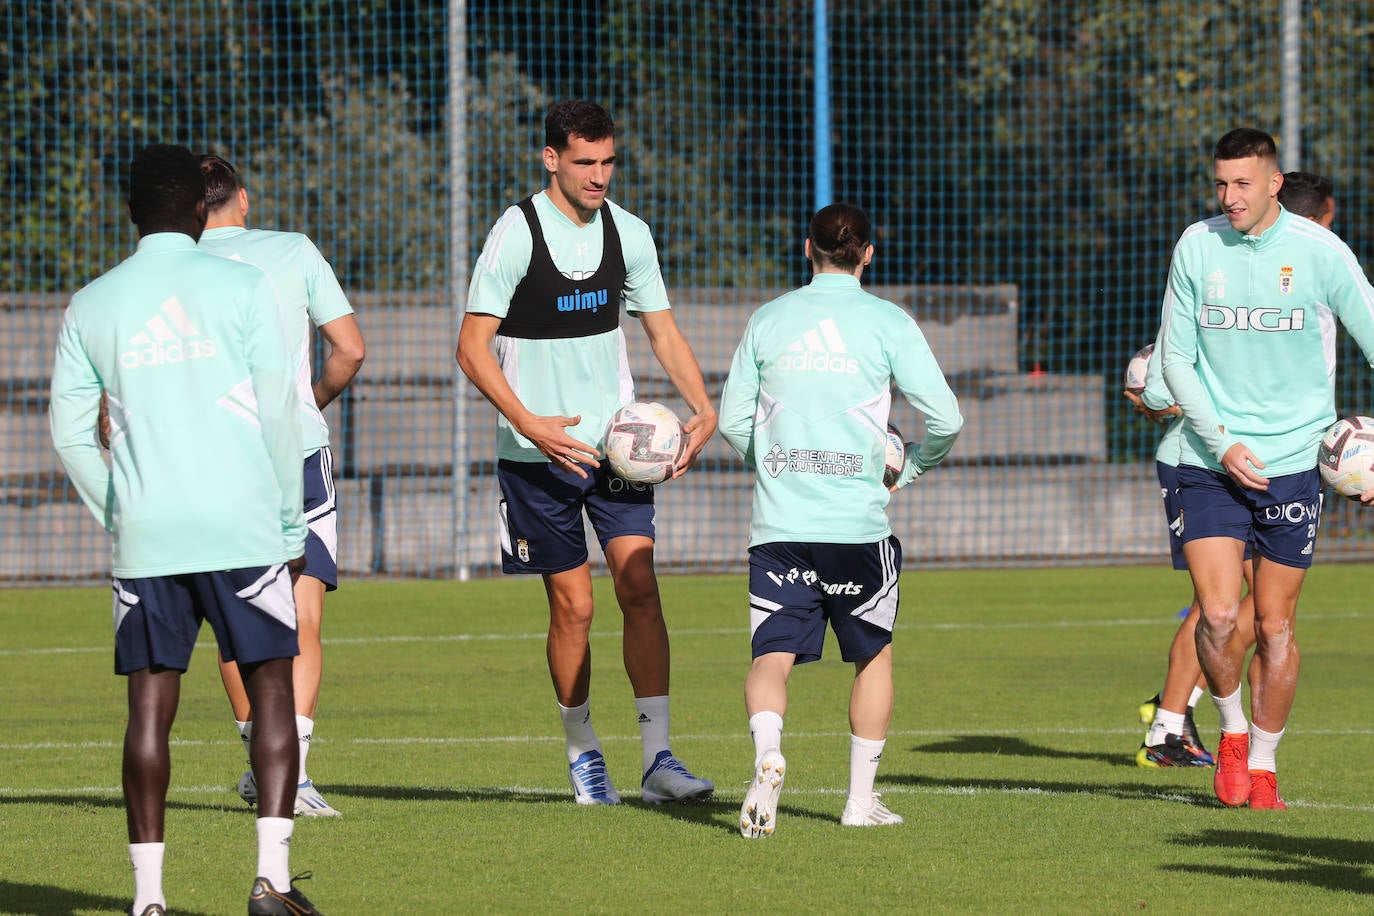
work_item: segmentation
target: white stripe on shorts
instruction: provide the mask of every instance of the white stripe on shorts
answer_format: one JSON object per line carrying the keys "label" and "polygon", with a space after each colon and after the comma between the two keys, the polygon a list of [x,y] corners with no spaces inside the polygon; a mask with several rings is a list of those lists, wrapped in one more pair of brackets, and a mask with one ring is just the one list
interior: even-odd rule
{"label": "white stripe on shorts", "polygon": [[252,584],[236,592],[236,595],[255,607],[294,630],[297,626],[295,605],[291,580],[285,564],[276,564],[267,568],[263,574]]}
{"label": "white stripe on shorts", "polygon": [[878,545],[883,577],[883,583],[872,598],[852,611],[851,615],[863,619],[872,624],[891,632],[894,628],[898,605],[899,592],[895,553],[889,540],[885,540]]}
{"label": "white stripe on shorts", "polygon": [[750,631],[751,639],[758,628],[774,612],[780,610],[783,606],[779,603],[765,599],[750,593],[749,597],[750,607]]}

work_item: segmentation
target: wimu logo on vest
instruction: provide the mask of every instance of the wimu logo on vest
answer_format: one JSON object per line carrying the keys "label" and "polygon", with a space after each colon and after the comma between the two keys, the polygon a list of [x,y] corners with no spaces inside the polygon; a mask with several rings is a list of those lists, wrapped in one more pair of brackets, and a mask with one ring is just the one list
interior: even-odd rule
{"label": "wimu logo on vest", "polygon": [[601,306],[606,306],[609,300],[607,289],[583,292],[575,288],[571,295],[561,295],[557,297],[557,309],[561,312],[570,312],[584,310],[590,310],[595,314]]}
{"label": "wimu logo on vest", "polygon": [[1264,332],[1301,331],[1304,326],[1304,312],[1299,308],[1286,315],[1278,308],[1267,307],[1249,308],[1244,306],[1233,308],[1219,305],[1203,304],[1199,324],[1201,328],[1227,330],[1250,330]]}

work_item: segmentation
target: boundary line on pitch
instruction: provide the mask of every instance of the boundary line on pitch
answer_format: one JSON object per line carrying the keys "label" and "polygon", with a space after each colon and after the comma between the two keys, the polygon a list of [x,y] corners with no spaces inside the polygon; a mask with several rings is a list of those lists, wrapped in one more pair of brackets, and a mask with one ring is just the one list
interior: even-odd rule
{"label": "boundary line on pitch", "polygon": [[[899,624],[895,632],[997,631],[1010,630],[1096,628],[1177,625],[1177,617],[1163,618],[1120,618],[1105,620],[1068,620],[1037,622],[1014,621],[997,623],[955,622]],[[353,645],[423,643],[545,640],[547,632],[522,633],[407,635],[324,638],[323,645]],[[68,647],[0,649],[0,657],[113,652],[113,645],[95,647]],[[693,629],[669,629],[670,636],[737,636],[748,632],[745,626],[736,627]],[[1334,621],[1366,618],[1368,614],[1356,611],[1333,614],[1313,614],[1302,617],[1302,621]],[[592,631],[591,638],[621,638],[623,630]],[[217,645],[212,641],[201,640],[195,645],[198,650],[214,649]]]}

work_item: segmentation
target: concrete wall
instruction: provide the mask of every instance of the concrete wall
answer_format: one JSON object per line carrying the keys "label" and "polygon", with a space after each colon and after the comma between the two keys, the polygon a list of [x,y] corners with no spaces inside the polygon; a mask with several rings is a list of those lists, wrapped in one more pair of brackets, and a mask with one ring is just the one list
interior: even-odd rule
{"label": "concrete wall", "polygon": [[[967,425],[948,464],[896,496],[889,511],[912,563],[959,564],[1134,561],[1163,561],[1165,541],[1151,465],[1106,465],[1103,388],[1100,377],[1018,373],[1015,288],[884,287],[873,292],[912,308],[959,397]],[[348,576],[486,574],[498,564],[495,477],[491,476],[496,412],[457,372],[453,356],[458,324],[450,305],[429,294],[353,295],[369,345],[368,362],[347,395],[327,411],[334,432],[341,524],[340,565]],[[0,579],[98,578],[108,565],[108,543],[63,480],[47,434],[47,379],[64,297],[31,297],[0,304],[0,341],[7,341],[0,380],[11,392],[0,409]],[[693,475],[659,489],[660,561],[665,569],[741,569],[745,556],[752,478],[719,438]],[[718,398],[730,358],[752,310],[782,290],[691,290],[673,292],[677,320],[693,345],[713,396]],[[683,407],[654,359],[634,318],[623,321],[640,397]],[[916,412],[899,397],[893,419],[910,440],[923,434]]]}

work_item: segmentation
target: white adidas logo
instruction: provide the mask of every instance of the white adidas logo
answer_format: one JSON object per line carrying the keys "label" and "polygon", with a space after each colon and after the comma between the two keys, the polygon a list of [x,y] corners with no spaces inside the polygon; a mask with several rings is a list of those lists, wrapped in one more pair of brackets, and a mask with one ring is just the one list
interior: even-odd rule
{"label": "white adidas logo", "polygon": [[1207,278],[1206,282],[1211,283],[1224,283],[1227,281],[1223,271],[1219,268],[1211,273]]}
{"label": "white adidas logo", "polygon": [[145,322],[145,330],[137,333],[130,339],[131,348],[120,353],[120,364],[126,369],[178,363],[188,360],[214,356],[217,350],[214,341],[207,339],[190,339],[200,337],[200,333],[175,296],[160,305],[160,312]]}
{"label": "white adidas logo", "polygon": [[787,353],[778,360],[777,367],[782,370],[828,372],[856,374],[860,371],[857,359],[847,357],[847,347],[833,319],[824,319],[813,329],[806,331],[799,340],[789,345]]}

